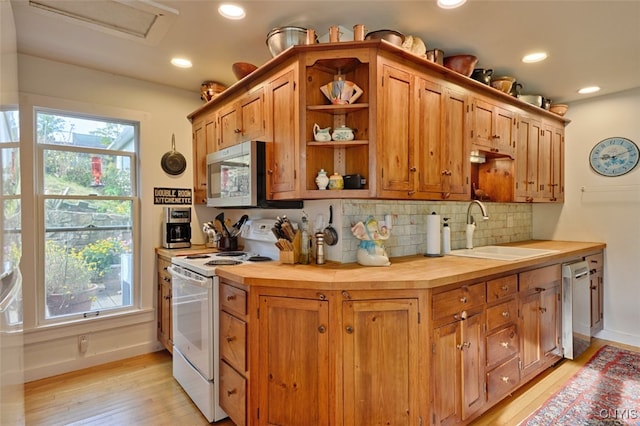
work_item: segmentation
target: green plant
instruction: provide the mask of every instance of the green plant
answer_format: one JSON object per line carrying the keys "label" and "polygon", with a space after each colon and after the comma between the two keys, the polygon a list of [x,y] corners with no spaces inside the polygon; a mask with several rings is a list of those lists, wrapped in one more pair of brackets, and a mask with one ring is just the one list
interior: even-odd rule
{"label": "green plant", "polygon": [[48,240],[45,246],[45,287],[47,295],[56,294],[63,294],[71,298],[75,297],[74,295],[91,288],[91,270],[79,252],[73,248],[67,249],[54,241]]}
{"label": "green plant", "polygon": [[81,253],[82,257],[92,272],[94,280],[103,278],[107,272],[111,269],[111,265],[119,263],[120,259],[120,254],[128,250],[125,242],[115,238],[109,237],[109,238],[98,240],[93,243],[88,244],[82,249]]}

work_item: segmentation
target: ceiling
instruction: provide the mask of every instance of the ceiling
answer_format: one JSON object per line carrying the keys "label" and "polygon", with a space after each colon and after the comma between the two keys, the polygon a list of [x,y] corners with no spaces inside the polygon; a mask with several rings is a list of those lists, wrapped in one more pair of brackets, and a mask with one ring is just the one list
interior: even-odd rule
{"label": "ceiling", "polygon": [[[247,17],[241,21],[226,20],[217,13],[219,2],[207,0],[156,1],[179,12],[159,39],[142,41],[109,33],[30,6],[28,0],[11,0],[16,25],[18,52],[189,90],[199,97],[200,85],[204,80],[213,80],[229,86],[236,81],[231,69],[233,62],[248,62],[259,66],[272,58],[265,43],[267,32],[278,26],[293,25],[315,29],[319,36],[326,34],[330,26],[337,25],[350,29],[356,24],[364,24],[367,30],[392,29],[422,38],[429,49],[440,48],[447,54],[472,53],[480,58],[477,67],[494,69],[494,75],[513,75],[523,84],[523,93],[540,94],[557,102],[568,102],[640,87],[640,0],[553,0],[469,0],[460,9],[440,10],[433,0],[398,1],[394,0],[330,1],[299,0],[291,1],[237,0],[247,10]],[[548,52],[548,60],[535,64],[523,64],[520,59],[524,54],[541,50]],[[177,69],[168,62],[174,55],[192,59],[193,68]],[[603,90],[593,95],[577,95],[579,87],[598,85]],[[93,3],[98,7],[101,0],[59,0]]]}

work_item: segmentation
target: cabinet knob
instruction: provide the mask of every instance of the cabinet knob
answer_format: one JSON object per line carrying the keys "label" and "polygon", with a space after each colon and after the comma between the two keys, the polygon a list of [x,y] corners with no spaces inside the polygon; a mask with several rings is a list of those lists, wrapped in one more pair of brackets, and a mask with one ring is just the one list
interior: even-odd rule
{"label": "cabinet knob", "polygon": [[227,301],[231,301],[236,299],[236,295],[227,295],[226,298]]}
{"label": "cabinet knob", "polygon": [[592,290],[596,290],[597,288],[597,286],[593,285],[595,286],[591,286],[590,289]]}
{"label": "cabinet knob", "polygon": [[320,325],[318,328],[319,333],[324,334],[326,331],[326,327],[324,325]]}
{"label": "cabinet knob", "polygon": [[461,303],[467,303],[468,301],[467,297],[465,296],[464,296],[459,299]]}
{"label": "cabinet knob", "polygon": [[542,307],[540,307],[539,310],[541,313],[546,313],[547,309],[548,308]]}
{"label": "cabinet knob", "polygon": [[171,281],[171,278],[169,277],[163,277],[163,280],[168,283],[172,282]]}
{"label": "cabinet knob", "polygon": [[415,191],[408,191],[407,193],[408,195],[412,195],[415,194]]}
{"label": "cabinet knob", "polygon": [[235,130],[234,128],[234,133],[238,134],[242,133],[241,129],[236,128]]}
{"label": "cabinet knob", "polygon": [[226,339],[227,342],[231,342],[237,339],[236,338],[235,336],[228,336],[227,334]]}
{"label": "cabinet knob", "polygon": [[346,328],[345,329],[348,334],[352,334],[353,332],[353,327],[351,326],[346,326]]}
{"label": "cabinet knob", "polygon": [[491,137],[494,139],[500,139],[500,135],[496,135],[498,134],[494,135]]}
{"label": "cabinet knob", "polygon": [[171,296],[169,295],[167,295],[163,297],[165,300],[170,300],[171,298]]}
{"label": "cabinet knob", "polygon": [[501,379],[504,383],[509,383],[509,377],[507,376],[502,376]]}
{"label": "cabinet knob", "polygon": [[456,345],[457,349],[462,350],[466,349],[464,348],[469,348],[471,345],[471,343],[469,342],[464,342],[461,344]]}
{"label": "cabinet knob", "polygon": [[351,297],[349,293],[347,291],[343,290],[342,293],[341,293],[344,299],[350,299]]}
{"label": "cabinet knob", "polygon": [[409,170],[412,172],[416,172],[417,170],[417,168],[415,167],[411,167]]}
{"label": "cabinet knob", "polygon": [[230,389],[232,390],[227,390],[226,392],[228,397],[229,397],[234,394],[238,392],[237,391],[236,389]]}
{"label": "cabinet knob", "polygon": [[504,311],[503,310],[502,315],[504,318],[508,318],[510,314],[509,313],[508,311]]}
{"label": "cabinet knob", "polygon": [[503,285],[501,288],[502,291],[506,291],[510,288],[506,285]]}
{"label": "cabinet knob", "polygon": [[509,343],[507,342],[501,342],[501,346],[505,348],[505,349],[509,347]]}
{"label": "cabinet knob", "polygon": [[540,287],[536,287],[535,290],[537,292],[542,292],[546,290],[545,288]]}

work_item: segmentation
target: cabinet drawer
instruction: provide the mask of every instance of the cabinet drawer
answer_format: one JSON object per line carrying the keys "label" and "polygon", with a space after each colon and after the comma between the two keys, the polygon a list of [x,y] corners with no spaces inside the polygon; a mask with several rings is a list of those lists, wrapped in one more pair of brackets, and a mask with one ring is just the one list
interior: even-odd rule
{"label": "cabinet drawer", "polygon": [[517,275],[509,275],[511,276],[503,277],[498,279],[492,280],[487,282],[487,302],[490,303],[504,298],[512,295],[517,292]]}
{"label": "cabinet drawer", "polygon": [[484,282],[466,286],[460,288],[433,295],[433,307],[432,311],[433,319],[442,319],[451,316],[463,311],[475,306],[482,305],[485,301],[485,291],[486,287]]}
{"label": "cabinet drawer", "polygon": [[586,262],[587,262],[589,270],[592,271],[598,271],[603,269],[603,255],[604,254],[601,253],[592,255],[584,257]]}
{"label": "cabinet drawer", "polygon": [[490,401],[494,401],[501,398],[519,385],[520,379],[519,360],[517,357],[495,368],[487,373],[487,399]]}
{"label": "cabinet drawer", "polygon": [[220,356],[227,361],[238,370],[243,372],[246,371],[246,336],[247,332],[246,323],[225,312],[220,312]]}
{"label": "cabinet drawer", "polygon": [[220,364],[219,402],[220,406],[229,416],[237,426],[242,426],[246,424],[246,391],[247,381],[243,376],[238,373],[226,363],[223,360]]}
{"label": "cabinet drawer", "polygon": [[244,290],[225,284],[220,284],[220,304],[221,308],[244,317],[247,313],[247,294]]}
{"label": "cabinet drawer", "polygon": [[546,267],[520,273],[519,278],[520,292],[532,290],[538,288],[548,288],[550,283],[551,284],[561,280],[561,264],[557,264]]}
{"label": "cabinet drawer", "polygon": [[487,366],[492,366],[511,357],[517,353],[519,349],[519,338],[515,325],[513,325],[486,337],[486,352]]}
{"label": "cabinet drawer", "polygon": [[492,330],[496,328],[516,321],[517,317],[517,303],[514,298],[510,301],[502,303],[493,307],[487,308],[487,330]]}

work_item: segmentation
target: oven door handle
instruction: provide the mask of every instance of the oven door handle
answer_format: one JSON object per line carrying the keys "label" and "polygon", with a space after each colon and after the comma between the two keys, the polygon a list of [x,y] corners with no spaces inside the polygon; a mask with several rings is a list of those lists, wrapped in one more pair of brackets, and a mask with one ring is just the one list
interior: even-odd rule
{"label": "oven door handle", "polygon": [[211,282],[205,277],[197,275],[195,276],[188,276],[181,273],[172,265],[167,268],[167,270],[172,276],[172,277],[186,282],[187,284],[205,288],[211,287]]}

